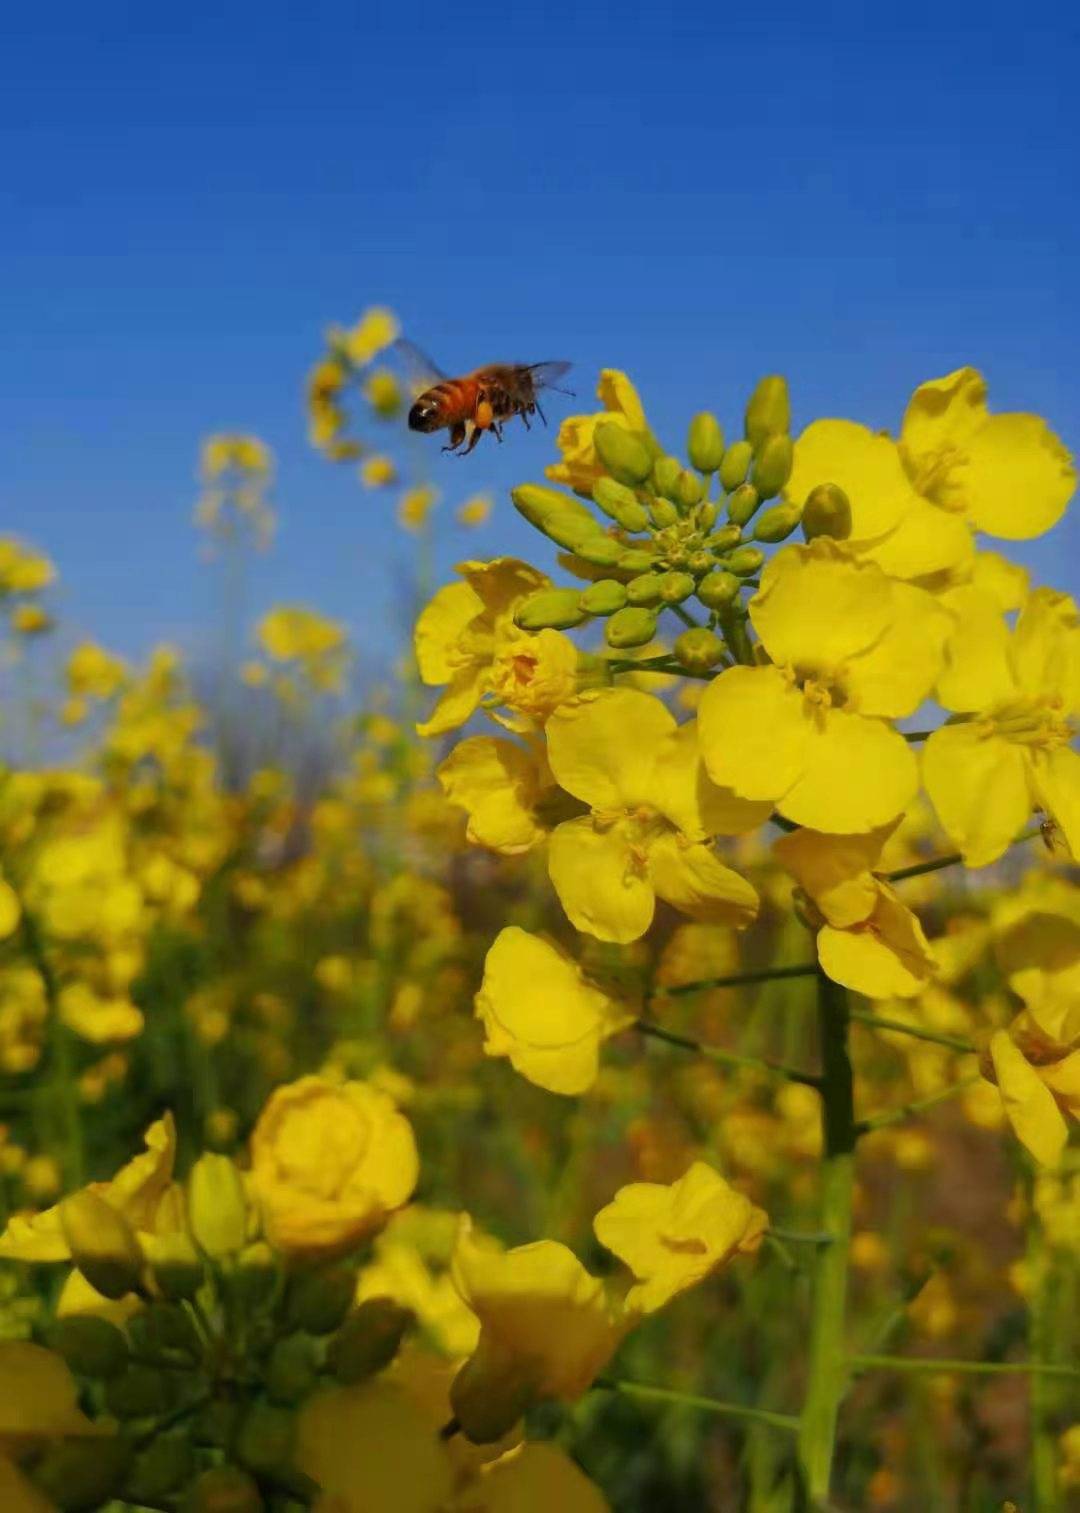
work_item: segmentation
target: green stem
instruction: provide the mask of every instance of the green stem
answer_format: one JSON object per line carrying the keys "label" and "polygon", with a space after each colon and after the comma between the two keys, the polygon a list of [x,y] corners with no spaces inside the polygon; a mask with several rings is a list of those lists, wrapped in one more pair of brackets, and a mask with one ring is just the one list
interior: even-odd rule
{"label": "green stem", "polygon": [[669,1389],[613,1378],[598,1378],[593,1384],[594,1388],[614,1391],[622,1395],[687,1407],[720,1415],[750,1420],[793,1432],[798,1428],[799,1421],[795,1416]]}
{"label": "green stem", "polygon": [[854,1116],[853,1076],[848,1051],[848,1011],[846,991],[818,971],[818,1006],[823,1072],[821,1088],[824,1147],[821,1180],[821,1227],[831,1238],[817,1252],[811,1310],[807,1388],[798,1433],[798,1460],[810,1502],[818,1504],[829,1497],[839,1403],[845,1384],[845,1323],[854,1176],[854,1154],[857,1134]]}
{"label": "green stem", "polygon": [[1034,1361],[1010,1362],[990,1362],[928,1357],[910,1357],[870,1354],[859,1354],[849,1358],[849,1365],[856,1371],[876,1369],[908,1371],[932,1374],[967,1374],[988,1375],[1035,1374],[1050,1377],[1080,1378],[1080,1368]]}
{"label": "green stem", "polygon": [[755,1070],[810,1086],[818,1086],[819,1080],[816,1074],[764,1059],[728,1051],[702,1042],[694,1038],[669,1030],[646,1019],[637,1019],[632,1026],[641,1034],[692,1052],[722,1065]]}
{"label": "green stem", "polygon": [[766,1232],[767,1236],[774,1237],[786,1242],[804,1244],[815,1246],[831,1244],[834,1238],[833,1234],[822,1232],[811,1232],[793,1231],[770,1225]]}
{"label": "green stem", "polygon": [[754,661],[753,649],[746,631],[745,621],[730,607],[718,612],[718,618],[723,634],[723,638],[738,662],[745,665],[753,665]]}
{"label": "green stem", "polygon": [[[1044,1361],[1051,1353],[1060,1321],[1054,1284],[1053,1263],[1039,1215],[1033,1211],[1028,1220],[1026,1257],[1029,1289],[1028,1346],[1031,1356],[1038,1361]],[[1058,1456],[1053,1420],[1056,1398],[1053,1382],[1041,1371],[1032,1375],[1029,1387],[1030,1428],[1032,1451],[1032,1505],[1047,1513],[1058,1513],[1062,1506],[1057,1464]]]}
{"label": "green stem", "polygon": [[907,1103],[895,1109],[886,1111],[858,1121],[856,1131],[859,1135],[888,1126],[914,1116],[953,1097],[982,1080],[980,1073],[974,1073],[924,1098]]}
{"label": "green stem", "polygon": [[687,611],[679,604],[669,606],[681,621],[689,628],[700,628],[699,622]]}
{"label": "green stem", "polygon": [[[924,862],[915,864],[884,874],[885,880],[892,883],[927,874],[962,863],[964,858],[961,853],[955,852]],[[1009,843],[1010,847],[1040,837],[1042,833],[1041,827],[1034,827],[1017,836]]]}
{"label": "green stem", "polygon": [[935,731],[928,731],[901,732],[904,740],[910,743],[917,743],[927,740]]}
{"label": "green stem", "polygon": [[774,967],[737,973],[664,987],[654,991],[649,997],[662,998],[675,998],[702,991],[753,984],[776,980],[814,976],[818,973],[816,963],[808,963],[783,967]]}
{"label": "green stem", "polygon": [[978,1048],[968,1040],[934,1032],[913,1024],[876,1015],[872,1013],[858,1010],[850,1010],[849,1019],[871,1027],[901,1034],[950,1049],[963,1054],[976,1054]]}

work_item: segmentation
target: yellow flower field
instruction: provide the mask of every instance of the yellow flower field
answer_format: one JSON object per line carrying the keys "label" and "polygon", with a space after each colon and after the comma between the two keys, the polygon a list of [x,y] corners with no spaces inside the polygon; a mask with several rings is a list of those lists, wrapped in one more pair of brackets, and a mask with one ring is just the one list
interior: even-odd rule
{"label": "yellow flower field", "polygon": [[[1080,1481],[1080,754],[1080,617],[1075,600],[1011,562],[1007,545],[1052,531],[1076,489],[1073,460],[1041,418],[992,411],[985,377],[968,366],[918,386],[893,437],[829,416],[792,435],[787,383],[770,374],[750,388],[743,417],[688,416],[686,439],[658,437],[629,375],[603,370],[594,408],[563,420],[545,480],[521,479],[508,498],[442,498],[405,444],[408,379],[394,366],[398,317],[381,306],[330,332],[307,380],[309,439],[406,533],[422,603],[392,681],[359,683],[364,651],[315,603],[280,603],[227,643],[211,687],[167,644],[137,666],[89,638],[67,647],[48,543],[0,539],[0,581],[10,654],[33,698],[6,714],[24,754],[0,770],[0,1509],[212,1513],[482,1513],[1066,1508]],[[226,580],[274,537],[274,453],[262,438],[221,433],[202,444],[196,523]],[[517,512],[535,531],[531,557],[476,558],[469,531]],[[428,569],[435,532],[460,541],[457,574],[440,584]]]}

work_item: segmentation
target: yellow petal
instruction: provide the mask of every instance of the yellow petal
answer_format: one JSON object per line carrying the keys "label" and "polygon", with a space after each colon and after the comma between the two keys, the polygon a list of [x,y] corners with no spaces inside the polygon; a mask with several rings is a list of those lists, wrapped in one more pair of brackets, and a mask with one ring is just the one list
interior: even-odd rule
{"label": "yellow petal", "polygon": [[522,1444],[485,1469],[478,1487],[468,1495],[475,1513],[549,1513],[556,1508],[561,1513],[610,1513],[610,1505],[600,1490],[559,1446],[549,1441],[535,1441]]}
{"label": "yellow petal", "polygon": [[381,1377],[354,1387],[335,1387],[308,1397],[297,1419],[294,1461],[296,1468],[315,1482],[323,1493],[317,1505],[335,1513],[435,1513],[446,1507],[454,1482],[450,1459],[442,1441],[432,1433],[424,1411],[399,1384]]}
{"label": "yellow petal", "polygon": [[570,922],[579,930],[609,942],[626,943],[640,938],[651,925],[655,903],[653,887],[635,858],[621,826],[600,829],[587,816],[557,825],[550,839],[548,866],[550,879]]}
{"label": "yellow petal", "polygon": [[415,653],[421,678],[428,686],[450,682],[460,667],[457,651],[459,640],[471,622],[484,609],[480,598],[467,583],[457,582],[441,587],[418,617],[414,634]]}
{"label": "yellow petal", "polygon": [[968,365],[940,378],[923,383],[913,393],[902,421],[901,444],[915,466],[924,458],[937,454],[947,446],[962,446],[987,420],[986,396],[987,386],[979,371]]}
{"label": "yellow petal", "polygon": [[51,1262],[69,1259],[71,1252],[60,1222],[59,1204],[33,1216],[14,1215],[0,1235],[0,1259],[28,1262]]}
{"label": "yellow petal", "polygon": [[788,791],[803,771],[805,750],[813,729],[804,714],[803,697],[777,667],[736,667],[723,672],[707,686],[698,709],[698,724],[702,755],[709,776],[715,784],[749,800],[774,801]]}
{"label": "yellow petal", "polygon": [[944,707],[954,712],[975,712],[999,701],[1014,697],[1017,691],[1010,656],[1011,635],[1000,606],[990,594],[972,584],[950,590],[943,595],[943,601],[955,616],[954,628],[946,646],[944,665],[938,680],[937,698]]}
{"label": "yellow petal", "polygon": [[1030,769],[1031,786],[1037,803],[1055,822],[1074,860],[1080,861],[1080,754],[1066,747],[1032,754]]}
{"label": "yellow petal", "polygon": [[925,989],[935,970],[934,958],[918,920],[887,885],[879,884],[879,896],[874,912],[866,923],[850,930],[838,930],[826,925],[818,934],[818,954],[823,970],[833,980],[870,998],[910,998]]}
{"label": "yellow petal", "polygon": [[852,708],[864,714],[898,718],[913,714],[928,696],[942,667],[946,643],[953,626],[952,616],[929,592],[895,580],[888,589],[893,619],[874,645],[852,657],[844,672],[844,685]]}
{"label": "yellow petal", "polygon": [[1002,855],[1028,818],[1031,807],[1024,753],[1020,748],[993,735],[982,735],[977,724],[963,723],[943,727],[930,737],[923,750],[923,780],[942,826],[964,856],[967,867],[985,867]]}
{"label": "yellow petal", "polygon": [[1042,1165],[1056,1165],[1067,1140],[1066,1122],[1052,1095],[1006,1031],[1000,1030],[991,1037],[989,1049],[1006,1114],[1019,1140]]}
{"label": "yellow petal", "polygon": [[963,571],[974,558],[974,544],[970,528],[962,516],[952,514],[916,497],[894,528],[877,538],[856,540],[853,534],[852,542],[888,574],[901,579],[924,578],[947,570]]}
{"label": "yellow petal", "polygon": [[882,849],[898,822],[861,834],[826,834],[804,827],[779,838],[773,845],[773,854],[816,904],[830,924],[842,929],[868,919],[878,902],[878,884],[870,874],[879,861]]}
{"label": "yellow petal", "polygon": [[1019,617],[1013,639],[1012,656],[1017,682],[1023,692],[1060,700],[1058,708],[1065,714],[1080,710],[1080,615],[1072,597],[1041,586],[1030,595]]}
{"label": "yellow petal", "polygon": [[496,737],[473,737],[460,742],[435,772],[446,796],[468,814],[467,838],[471,842],[511,856],[525,852],[544,838],[545,831],[536,819],[535,807],[539,794],[539,777],[536,760],[528,750],[510,741]]}
{"label": "yellow petal", "polygon": [[616,689],[589,696],[555,710],[547,724],[548,760],[554,777],[561,787],[596,810],[618,810],[651,801],[653,769],[665,739],[675,730],[675,720],[659,699],[632,689]]}
{"label": "yellow petal", "polygon": [[972,582],[975,587],[990,595],[1003,613],[1021,609],[1028,595],[1030,586],[1030,575],[1024,567],[1010,561],[995,551],[983,550],[976,552],[972,569]]}
{"label": "yellow petal", "polygon": [[983,426],[967,441],[966,459],[954,468],[951,484],[965,501],[967,515],[977,529],[1010,540],[1025,540],[1045,533],[1060,519],[1076,487],[1076,473],[1070,454],[1042,419],[1032,414],[1015,413],[989,416]]}
{"label": "yellow petal", "polygon": [[55,1437],[91,1437],[111,1432],[106,1425],[91,1421],[77,1406],[77,1383],[60,1355],[37,1344],[21,1340],[0,1340],[0,1452],[7,1450],[16,1452]]}
{"label": "yellow petal", "polygon": [[724,865],[708,847],[702,844],[685,844],[672,832],[656,838],[648,847],[648,874],[656,893],[668,903],[697,921],[745,927],[752,923],[758,912],[759,900],[754,888],[740,875]]}
{"label": "yellow petal", "polygon": [[542,588],[550,586],[550,578],[527,563],[515,558],[502,557],[486,561],[466,561],[458,564],[457,570],[480,601],[489,619],[493,622],[510,614],[517,601]]}
{"label": "yellow petal", "polygon": [[8,1513],[55,1513],[55,1505],[29,1481],[22,1474],[14,1463],[6,1456],[0,1454],[0,1506]]}
{"label": "yellow petal", "polygon": [[891,614],[890,585],[877,565],[854,559],[836,543],[823,536],[807,546],[786,546],[771,559],[762,574],[761,587],[748,606],[751,620],[772,660],[807,672],[818,669],[827,673],[874,644],[886,630]]}
{"label": "yellow petal", "polygon": [[477,667],[467,667],[456,675],[454,680],[439,697],[427,721],[416,724],[416,731],[420,736],[428,738],[459,728],[476,712],[483,692],[483,683]]}
{"label": "yellow petal", "polygon": [[853,521],[852,540],[876,537],[894,527],[916,498],[903,466],[894,440],[848,420],[816,420],[801,434],[795,446],[793,470],[784,494],[800,505],[815,486],[831,481],[845,491],[851,503]]}
{"label": "yellow petal", "polygon": [[896,731],[881,721],[830,708],[821,724],[807,724],[809,735],[803,750],[804,774],[776,804],[783,814],[796,823],[830,833],[856,833],[888,823],[904,810],[918,789],[918,767],[910,746]]}
{"label": "yellow petal", "polygon": [[718,835],[742,834],[755,829],[766,821],[772,811],[772,801],[753,801],[738,797],[732,790],[719,787],[709,778],[701,756],[697,720],[690,720],[676,731],[664,744],[652,778],[652,805],[662,813],[689,839],[702,840]]}

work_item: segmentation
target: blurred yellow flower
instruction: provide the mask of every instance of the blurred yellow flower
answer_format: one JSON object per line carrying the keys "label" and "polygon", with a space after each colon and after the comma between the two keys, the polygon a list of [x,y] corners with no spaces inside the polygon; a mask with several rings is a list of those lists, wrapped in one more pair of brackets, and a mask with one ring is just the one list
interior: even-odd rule
{"label": "blurred yellow flower", "polygon": [[550,838],[549,876],[574,927],[606,941],[626,943],[642,936],[651,924],[658,896],[695,919],[748,926],[757,914],[758,896],[749,883],[721,863],[706,841],[728,825],[710,812],[711,801],[728,812],[731,828],[754,828],[769,811],[706,790],[709,784],[697,780],[698,756],[692,730],[677,736],[674,718],[660,700],[631,688],[589,694],[555,712],[547,724],[548,762],[560,787],[590,806],[591,814],[558,824]]}
{"label": "blurred yellow flower", "polygon": [[579,1513],[609,1513],[610,1505],[600,1490],[557,1444],[548,1440],[521,1444],[481,1469],[479,1484],[469,1491],[469,1513]]}
{"label": "blurred yellow flower", "polygon": [[419,486],[407,490],[401,495],[398,505],[398,523],[407,530],[417,532],[422,529],[439,498],[438,491],[428,486]]}
{"label": "blurred yellow flower", "polygon": [[467,527],[477,527],[484,524],[490,516],[493,506],[493,502],[489,495],[478,494],[470,497],[460,505],[456,513],[458,523]]}
{"label": "blurred yellow flower", "polygon": [[441,587],[418,618],[415,630],[415,650],[421,681],[430,686],[448,685],[428,720],[416,727],[421,736],[435,736],[462,725],[484,702],[499,701],[528,719],[543,719],[556,705],[572,695],[576,686],[577,651],[570,639],[552,629],[533,635],[517,630],[512,619],[518,604],[535,590],[549,586],[549,580],[537,570],[514,558],[497,558],[489,562],[463,562],[457,569],[464,581]]}
{"label": "blurred yellow flower", "polygon": [[986,407],[986,383],[975,369],[963,368],[919,386],[908,405],[899,442],[851,421],[816,420],[799,436],[787,497],[801,504],[816,485],[830,481],[846,491],[852,506],[851,545],[896,577],[911,579],[970,564],[973,551],[971,528],[1013,540],[1039,536],[1058,520],[1075,488],[1076,475],[1068,452],[1040,418],[1026,414],[990,415]]}
{"label": "blurred yellow flower", "polygon": [[917,917],[902,901],[897,891],[873,871],[897,821],[861,835],[828,835],[803,827],[776,840],[772,853],[791,874],[819,912],[822,921],[817,932],[817,950],[822,969],[837,983],[872,998],[909,997],[921,992],[935,971],[935,958]]}
{"label": "blurred yellow flower", "polygon": [[15,606],[10,613],[10,626],[16,634],[27,636],[42,634],[53,628],[54,622],[51,616],[39,605],[31,603],[23,603]]}
{"label": "blurred yellow flower", "polygon": [[82,1438],[109,1434],[110,1427],[90,1420],[78,1406],[78,1387],[68,1367],[59,1355],[37,1344],[21,1340],[0,1340],[0,1451],[17,1455],[47,1440],[62,1437]]}
{"label": "blurred yellow flower", "polygon": [[272,471],[273,462],[271,450],[258,437],[247,435],[218,434],[209,437],[203,442],[200,458],[200,470],[204,478],[214,481],[233,468],[244,474],[265,475]]}
{"label": "blurred yellow flower", "polygon": [[948,665],[937,694],[944,706],[966,717],[948,723],[929,737],[923,755],[923,779],[941,822],[970,867],[984,866],[999,858],[1036,808],[1042,810],[1055,821],[1073,857],[1080,857],[1080,756],[1071,747],[1080,713],[1080,616],[1071,597],[1042,587],[1029,595],[1013,631],[974,589],[960,598],[969,615],[950,651]]}
{"label": "blurred yellow flower", "polygon": [[374,489],[387,486],[396,481],[398,476],[396,464],[391,457],[381,454],[375,454],[365,459],[361,464],[359,472],[361,482],[365,488]]}
{"label": "blurred yellow flower", "polygon": [[120,691],[128,677],[128,665],[120,658],[112,655],[94,642],[83,642],[69,655],[65,671],[68,688],[73,696],[107,700]]}
{"label": "blurred yellow flower", "polygon": [[699,709],[702,751],[710,778],[745,798],[771,800],[789,820],[828,832],[854,833],[882,825],[900,813],[916,793],[919,771],[910,747],[887,721],[913,713],[930,691],[940,669],[950,618],[927,592],[888,578],[874,563],[857,561],[827,537],[807,545],[785,547],[768,562],[749,614],[773,665],[728,668],[707,687]]}
{"label": "blurred yellow flower", "polygon": [[1080,1046],[1058,1042],[1040,1031],[1027,1014],[1021,1014],[1007,1030],[996,1031],[991,1037],[983,1071],[998,1087],[1006,1115],[1017,1137],[1040,1164],[1053,1167],[1059,1161],[1068,1139],[1069,1122],[1080,1119]]}
{"label": "blurred yellow flower", "polygon": [[596,1079],[601,1043],[633,1020],[632,1013],[586,979],[577,964],[554,944],[512,925],[501,930],[487,953],[483,980],[474,1004],[485,1031],[484,1051],[491,1056],[505,1056],[523,1077],[550,1091],[572,1096],[586,1091]]}
{"label": "blurred yellow flower", "polygon": [[396,315],[388,308],[376,306],[365,310],[354,326],[344,331],[332,331],[331,344],[340,346],[349,360],[357,367],[364,367],[396,340],[400,333],[400,327]]}
{"label": "blurred yellow flower", "polygon": [[610,422],[636,433],[648,434],[649,428],[639,396],[630,379],[620,369],[602,369],[596,394],[604,408],[598,413],[566,417],[560,425],[556,443],[561,456],[561,462],[547,466],[546,473],[550,479],[567,485],[576,491],[588,493],[596,481],[605,471],[596,454],[593,435],[599,424]]}
{"label": "blurred yellow flower", "polygon": [[673,1184],[633,1183],[618,1190],[612,1203],[597,1213],[593,1226],[597,1239],[628,1266],[638,1282],[627,1294],[626,1308],[650,1314],[681,1292],[705,1280],[735,1255],[753,1253],[759,1248],[768,1222],[767,1214],[731,1186],[712,1168],[701,1161],[693,1163],[684,1175]]}
{"label": "blurred yellow flower", "polygon": [[452,1262],[452,1275],[462,1297],[481,1323],[479,1346],[456,1377],[450,1398],[465,1434],[481,1443],[501,1437],[533,1403],[548,1399],[573,1401],[584,1393],[607,1363],[634,1319],[616,1310],[600,1281],[589,1274],[567,1246],[544,1240],[505,1251],[473,1238],[469,1222],[464,1219]]}
{"label": "blurred yellow flower", "polygon": [[29,593],[39,591],[53,582],[56,576],[55,567],[48,558],[11,537],[0,537],[0,594]]}
{"label": "blurred yellow flower", "polygon": [[364,395],[374,412],[381,418],[386,419],[391,418],[399,412],[404,402],[404,395],[397,377],[387,368],[380,368],[368,374],[364,386]]}
{"label": "blurred yellow flower", "polygon": [[70,982],[62,988],[59,997],[59,1010],[64,1023],[82,1039],[93,1044],[128,1041],[140,1035],[144,1026],[144,1017],[141,1011],[125,997],[102,997],[85,982]]}
{"label": "blurred yellow flower", "polygon": [[408,1201],[420,1170],[412,1129],[387,1095],[357,1081],[337,1085],[322,1077],[308,1076],[276,1089],[263,1109],[251,1136],[251,1180],[253,1192],[261,1205],[268,1237],[283,1252],[313,1256],[346,1252],[381,1227],[389,1213]]}

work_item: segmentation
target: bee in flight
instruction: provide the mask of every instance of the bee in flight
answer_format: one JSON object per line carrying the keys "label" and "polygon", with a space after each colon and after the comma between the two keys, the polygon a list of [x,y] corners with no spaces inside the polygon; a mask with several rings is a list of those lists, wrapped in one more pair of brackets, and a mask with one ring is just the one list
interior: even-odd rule
{"label": "bee in flight", "polygon": [[489,364],[461,377],[448,378],[411,344],[400,339],[394,346],[420,389],[407,417],[410,430],[428,433],[448,428],[450,440],[443,450],[465,455],[472,451],[485,431],[492,431],[501,443],[503,424],[519,414],[528,430],[530,416],[536,414],[547,424],[537,397],[540,390],[549,389],[568,394],[572,391],[558,388],[556,382],[572,365],[559,361],[530,364]]}

